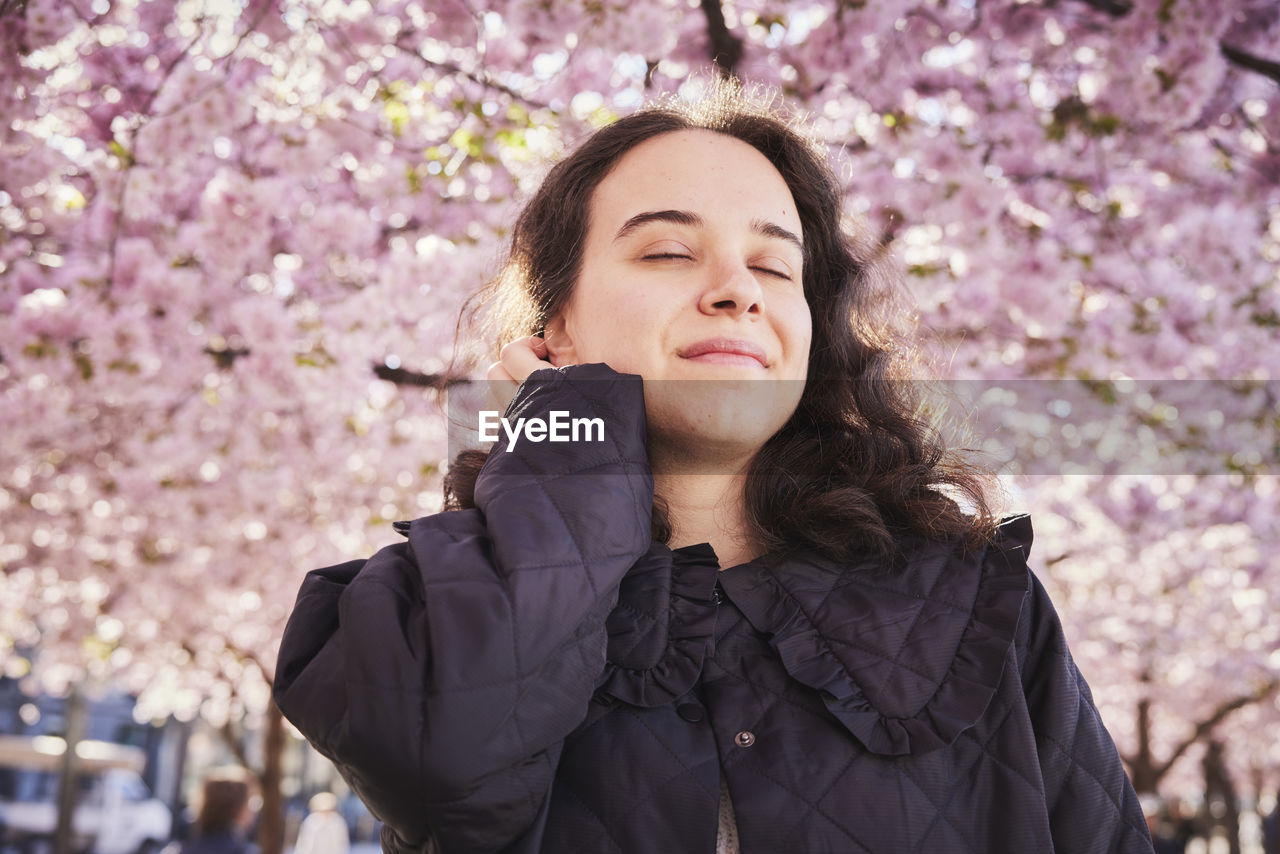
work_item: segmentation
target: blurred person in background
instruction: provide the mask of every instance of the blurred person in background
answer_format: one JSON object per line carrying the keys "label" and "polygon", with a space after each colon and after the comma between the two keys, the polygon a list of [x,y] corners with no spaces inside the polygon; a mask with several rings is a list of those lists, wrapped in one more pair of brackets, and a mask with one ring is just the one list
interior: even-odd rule
{"label": "blurred person in background", "polygon": [[198,815],[195,823],[193,836],[176,847],[176,854],[258,854],[258,847],[248,839],[248,831],[254,820],[253,791],[247,774],[241,769],[222,769],[210,773],[203,782]]}
{"label": "blurred person in background", "polygon": [[337,811],[338,801],[335,795],[329,792],[322,792],[312,797],[308,805],[309,813],[301,825],[294,854],[348,854],[350,847],[349,829],[345,820]]}
{"label": "blurred person in background", "polygon": [[[1188,838],[1182,833],[1182,829],[1176,822],[1172,809],[1155,795],[1145,794],[1139,797],[1152,839],[1155,854],[1184,854]],[[1166,821],[1166,812],[1170,820]]]}
{"label": "blurred person in background", "polygon": [[1263,819],[1263,846],[1264,854],[1280,854],[1280,797],[1277,797],[1276,802],[1269,815]]}

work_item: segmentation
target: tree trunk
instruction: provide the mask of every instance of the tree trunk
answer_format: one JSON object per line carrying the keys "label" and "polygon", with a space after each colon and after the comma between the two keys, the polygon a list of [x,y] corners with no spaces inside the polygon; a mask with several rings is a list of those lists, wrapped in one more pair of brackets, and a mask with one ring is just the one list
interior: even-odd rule
{"label": "tree trunk", "polygon": [[1138,742],[1136,751],[1129,759],[1131,781],[1138,794],[1156,794],[1159,781],[1159,777],[1152,755],[1150,737],[1150,710],[1151,704],[1150,699],[1145,697],[1138,702],[1136,727]]}
{"label": "tree trunk", "polygon": [[[1159,782],[1186,751],[1196,744],[1202,742],[1212,745],[1214,728],[1237,710],[1264,700],[1280,688],[1280,679],[1274,679],[1254,691],[1231,698],[1223,702],[1208,716],[1196,724],[1190,734],[1165,757],[1158,761],[1152,754],[1150,742],[1150,716],[1151,706],[1149,697],[1139,701],[1137,712],[1137,733],[1139,743],[1134,753],[1123,758],[1128,768],[1135,790],[1140,793],[1157,793]],[[1143,683],[1151,681],[1149,675],[1144,673],[1140,678]]]}
{"label": "tree trunk", "polygon": [[85,699],[78,686],[73,686],[65,704],[65,749],[62,759],[58,791],[58,809],[53,844],[54,854],[72,854],[73,845],[72,832],[72,820],[77,801],[78,787],[77,748],[84,735],[86,714]]}
{"label": "tree trunk", "polygon": [[273,700],[268,705],[263,745],[263,768],[260,780],[262,792],[262,808],[258,832],[258,844],[262,854],[281,854],[284,841],[284,807],[281,789],[283,778],[282,760],[285,743],[285,732],[283,716]]}
{"label": "tree trunk", "polygon": [[710,43],[711,58],[716,65],[722,77],[732,77],[735,73],[737,64],[741,60],[744,49],[742,40],[728,30],[720,0],[701,0],[700,5],[707,22],[707,32]]}
{"label": "tree trunk", "polygon": [[1223,744],[1215,739],[1209,742],[1203,762],[1205,781],[1205,801],[1215,826],[1220,825],[1224,827],[1230,848],[1230,854],[1241,854],[1239,829],[1240,823],[1239,807],[1234,785],[1227,770],[1223,757]]}

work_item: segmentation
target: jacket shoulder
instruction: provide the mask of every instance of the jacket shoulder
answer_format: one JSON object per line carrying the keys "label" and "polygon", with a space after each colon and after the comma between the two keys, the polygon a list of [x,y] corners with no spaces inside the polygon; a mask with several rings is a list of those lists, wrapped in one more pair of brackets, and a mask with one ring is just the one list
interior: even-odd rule
{"label": "jacket shoulder", "polygon": [[1031,578],[1026,561],[1032,539],[1029,517],[1005,519],[986,548],[965,551],[953,544],[937,542],[915,543],[904,566],[891,572],[876,564],[841,566],[817,557],[794,559],[774,568],[752,567],[748,573],[723,572],[722,585],[756,628],[772,635],[772,641],[791,677],[818,690],[830,712],[871,752],[886,755],[922,754],[948,746],[981,718],[1004,677]]}

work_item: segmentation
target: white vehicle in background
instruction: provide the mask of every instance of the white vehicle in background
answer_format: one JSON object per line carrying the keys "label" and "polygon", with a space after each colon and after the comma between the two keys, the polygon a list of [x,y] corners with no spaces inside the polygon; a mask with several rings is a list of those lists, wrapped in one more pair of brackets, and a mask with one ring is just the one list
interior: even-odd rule
{"label": "white vehicle in background", "polygon": [[[140,748],[95,741],[81,741],[77,746],[78,786],[76,806],[72,818],[72,845],[74,851],[95,854],[153,854],[170,838],[173,816],[167,806],[153,796],[139,775],[145,764],[145,753]],[[64,739],[48,736],[0,736],[0,845],[27,854],[52,854],[57,819],[59,774],[66,747]]]}

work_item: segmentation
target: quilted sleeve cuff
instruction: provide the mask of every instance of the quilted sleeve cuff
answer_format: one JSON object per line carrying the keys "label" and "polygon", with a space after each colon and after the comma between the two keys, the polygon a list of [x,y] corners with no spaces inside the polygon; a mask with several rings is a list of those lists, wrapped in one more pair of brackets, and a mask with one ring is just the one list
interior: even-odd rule
{"label": "quilted sleeve cuff", "polygon": [[[647,455],[643,382],[641,376],[618,373],[605,364],[584,364],[534,371],[520,386],[505,416],[513,424],[519,419],[549,421],[553,413],[568,413],[559,418],[599,420],[603,427],[603,441],[585,440],[585,432],[578,440],[501,442],[491,450],[476,481],[475,502],[488,521],[495,561],[506,573],[528,565],[568,566],[600,558],[625,558],[626,567],[646,552],[651,538],[653,483]],[[616,585],[617,576],[601,583]]]}

